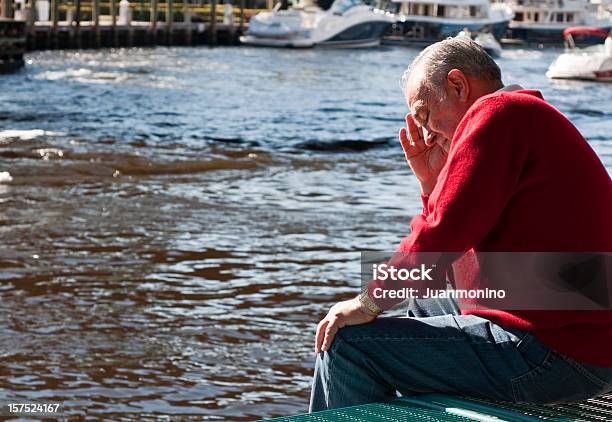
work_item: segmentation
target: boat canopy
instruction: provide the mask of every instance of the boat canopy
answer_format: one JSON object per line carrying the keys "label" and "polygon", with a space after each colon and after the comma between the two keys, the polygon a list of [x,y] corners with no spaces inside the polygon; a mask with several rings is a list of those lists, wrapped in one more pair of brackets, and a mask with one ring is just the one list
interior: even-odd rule
{"label": "boat canopy", "polygon": [[568,39],[568,37],[577,35],[590,36],[601,37],[606,38],[609,32],[601,28],[593,27],[569,27],[564,30],[563,33],[565,39]]}

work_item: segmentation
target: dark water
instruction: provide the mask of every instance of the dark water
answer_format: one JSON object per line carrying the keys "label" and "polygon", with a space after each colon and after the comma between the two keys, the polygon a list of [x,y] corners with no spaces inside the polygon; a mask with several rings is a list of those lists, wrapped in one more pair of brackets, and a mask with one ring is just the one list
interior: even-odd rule
{"label": "dark water", "polygon": [[[417,50],[403,49],[290,51],[240,48],[158,49],[91,52],[45,52],[30,55],[26,72],[0,78],[0,173],[0,205],[1,248],[0,253],[0,398],[63,402],[68,415],[113,419],[175,415],[175,419],[246,420],[306,411],[313,358],[314,326],[332,303],[357,294],[360,250],[390,250],[408,231],[409,218],[420,209],[418,187],[406,167],[396,136],[406,110],[397,80]],[[612,170],[612,85],[548,81],[543,74],[558,51],[511,50],[499,60],[507,82],[542,90],[546,98],[569,116]]]}

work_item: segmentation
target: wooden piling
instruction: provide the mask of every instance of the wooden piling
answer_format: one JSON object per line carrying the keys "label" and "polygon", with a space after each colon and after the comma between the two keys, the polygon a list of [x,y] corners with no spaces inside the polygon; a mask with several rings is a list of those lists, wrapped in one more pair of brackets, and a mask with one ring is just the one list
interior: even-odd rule
{"label": "wooden piling", "polygon": [[134,43],[133,41],[134,39],[134,28],[132,24],[131,19],[127,24],[128,28],[127,39],[127,43],[128,47],[132,47]]}
{"label": "wooden piling", "polygon": [[95,43],[96,48],[100,48],[101,44],[100,17],[100,0],[93,0],[93,6],[92,15],[94,23],[94,27]]}
{"label": "wooden piling", "polygon": [[185,31],[185,42],[188,46],[192,45],[192,22],[191,15],[190,0],[184,0],[183,5],[183,11]]}
{"label": "wooden piling", "polygon": [[29,35],[31,41],[30,48],[35,50],[36,46],[36,30],[35,26],[36,16],[36,0],[30,0],[29,4],[28,2],[29,7],[27,7],[26,16],[27,22],[26,24],[27,28],[27,32]]}
{"label": "wooden piling", "polygon": [[174,19],[173,0],[166,0],[166,15],[165,19],[166,29],[166,45],[172,45],[173,39],[173,23]]}
{"label": "wooden piling", "polygon": [[245,0],[240,0],[240,20],[239,27],[241,36],[244,32],[245,15],[244,14],[245,4]]}
{"label": "wooden piling", "polygon": [[[246,28],[246,0],[240,0],[240,27],[238,20],[226,19],[225,25],[220,24],[219,0],[211,0],[205,3],[206,9],[205,24],[198,24],[198,31],[192,22],[194,4],[201,5],[204,0],[184,0],[178,6],[184,17],[179,23],[174,22],[177,13],[175,0],[168,0],[163,11],[159,10],[160,5],[159,0],[150,0],[150,17],[145,15],[145,22],[134,21],[131,25],[129,19],[125,24],[119,18],[119,0],[90,0],[73,0],[69,3],[61,0],[49,0],[49,22],[36,21],[36,2],[41,0],[28,0],[26,4],[24,28],[27,34],[27,46],[30,50],[56,48],[98,48],[111,45],[119,47],[136,45],[140,46],[157,44],[174,45],[178,44],[189,45],[204,43],[213,46],[220,44],[233,44],[237,30],[243,32]],[[11,11],[15,0],[0,0],[0,15],[6,14],[5,4],[9,1]],[[60,11],[67,6],[66,23],[60,16]],[[109,22],[102,20],[109,14]],[[201,30],[205,30],[205,34],[200,34]]]}
{"label": "wooden piling", "polygon": [[111,18],[111,32],[112,46],[117,48],[118,44],[117,19],[117,0],[110,0],[110,11],[109,11]]}
{"label": "wooden piling", "polygon": [[216,11],[217,1],[215,0],[211,0],[211,22],[209,36],[209,45],[213,46],[217,44],[217,15]]}
{"label": "wooden piling", "polygon": [[12,1],[10,0],[3,0],[0,2],[1,12],[2,12],[0,16],[0,17],[8,19],[12,18]]}
{"label": "wooden piling", "polygon": [[150,7],[150,44],[155,45],[157,41],[156,39],[157,33],[157,20],[158,0],[151,0]]}
{"label": "wooden piling", "polygon": [[127,29],[126,44],[128,47],[132,47],[134,43],[134,27],[132,23],[132,9],[128,8],[125,24]]}
{"label": "wooden piling", "polygon": [[51,15],[52,25],[51,32],[52,44],[53,48],[57,49],[59,44],[58,35],[59,8],[60,0],[51,0]]}
{"label": "wooden piling", "polygon": [[76,44],[76,48],[80,49],[82,45],[81,42],[80,19],[81,21],[81,0],[75,0],[75,4],[74,25],[74,36]]}

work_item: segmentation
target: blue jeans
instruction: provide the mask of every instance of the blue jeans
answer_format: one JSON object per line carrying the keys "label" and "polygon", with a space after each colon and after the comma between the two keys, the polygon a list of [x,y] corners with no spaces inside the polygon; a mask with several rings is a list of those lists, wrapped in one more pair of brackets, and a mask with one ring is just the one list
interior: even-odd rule
{"label": "blue jeans", "polygon": [[427,299],[412,303],[408,317],[381,317],[367,324],[342,328],[337,334],[328,352],[322,352],[317,355],[309,412],[394,399],[398,393],[405,396],[433,392],[463,395],[488,399],[542,404],[579,401],[612,391],[612,368],[594,366],[580,362],[549,349],[530,333],[515,329],[506,329],[486,319],[472,315],[461,315],[453,300]]}

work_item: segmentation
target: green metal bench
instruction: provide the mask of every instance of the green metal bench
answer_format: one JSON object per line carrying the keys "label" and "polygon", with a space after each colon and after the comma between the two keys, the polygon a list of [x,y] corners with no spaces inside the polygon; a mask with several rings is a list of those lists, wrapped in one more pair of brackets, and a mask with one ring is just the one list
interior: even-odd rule
{"label": "green metal bench", "polygon": [[612,394],[604,395],[600,397],[575,404],[539,405],[518,404],[503,402],[496,402],[471,398],[462,398],[438,394],[427,394],[414,397],[403,397],[388,403],[375,403],[294,416],[283,417],[268,420],[276,422],[325,422],[352,421],[369,422],[422,421],[470,421],[509,422],[558,421],[612,421]]}

